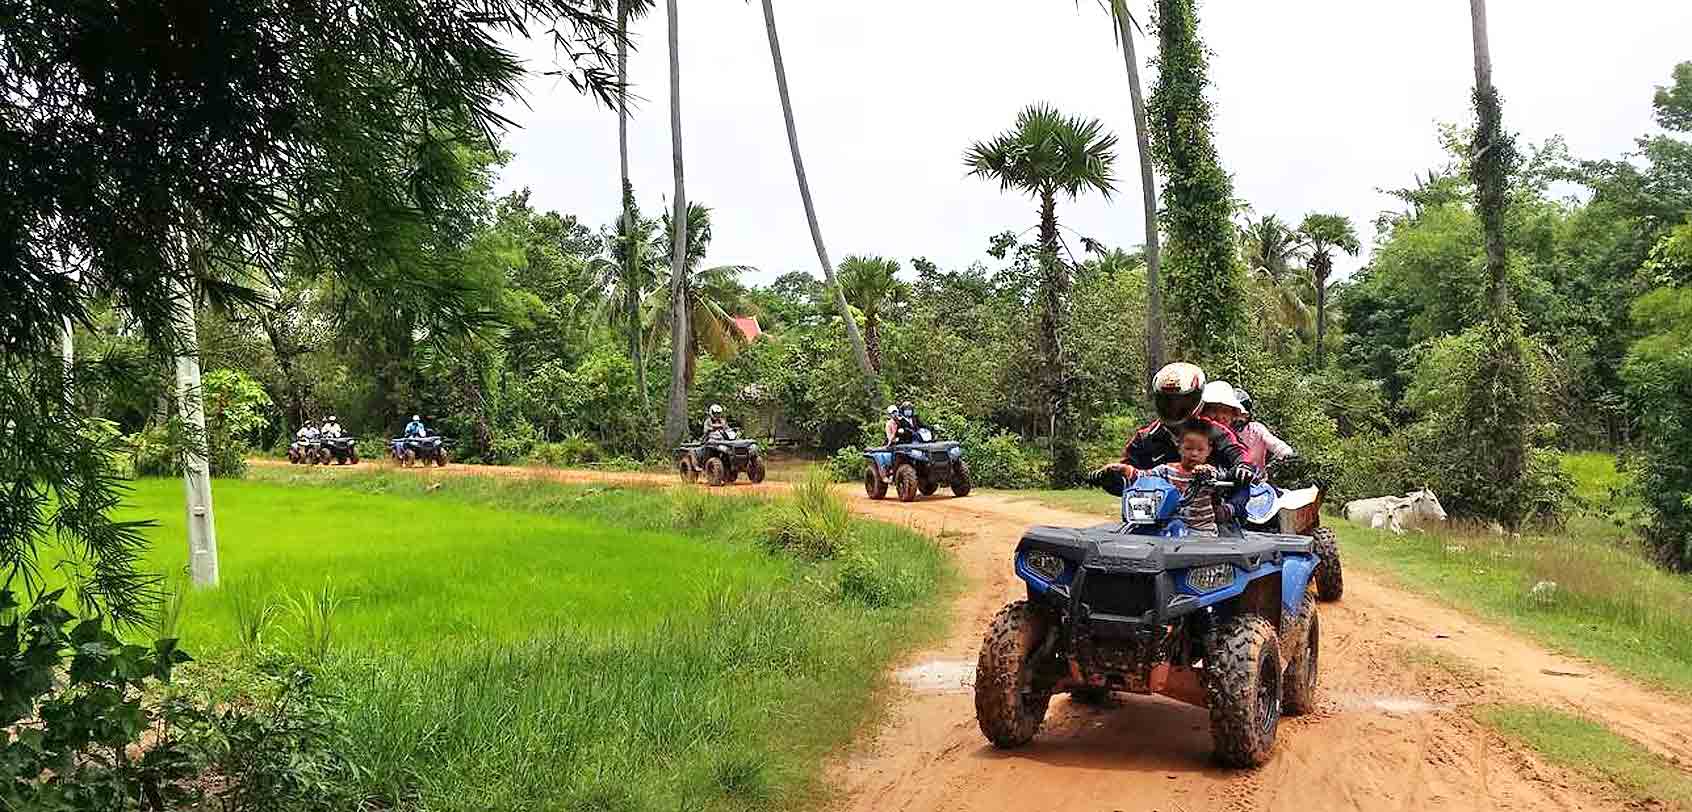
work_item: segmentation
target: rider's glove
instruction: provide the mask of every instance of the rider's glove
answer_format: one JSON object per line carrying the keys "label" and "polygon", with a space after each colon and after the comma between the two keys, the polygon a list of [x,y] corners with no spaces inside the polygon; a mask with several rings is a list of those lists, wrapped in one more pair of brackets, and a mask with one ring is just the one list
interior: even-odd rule
{"label": "rider's glove", "polygon": [[1241,485],[1248,485],[1256,480],[1257,476],[1255,468],[1248,464],[1242,464],[1234,468],[1232,472],[1232,480]]}

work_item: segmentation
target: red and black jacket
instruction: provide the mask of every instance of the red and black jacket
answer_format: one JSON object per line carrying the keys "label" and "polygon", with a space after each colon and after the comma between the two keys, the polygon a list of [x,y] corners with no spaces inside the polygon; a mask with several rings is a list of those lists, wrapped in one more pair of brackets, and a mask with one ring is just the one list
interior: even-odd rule
{"label": "red and black jacket", "polygon": [[[1139,430],[1126,446],[1121,461],[1142,471],[1162,464],[1180,462],[1179,433],[1168,429],[1158,420]],[[1224,424],[1202,417],[1194,417],[1206,430],[1210,440],[1211,452],[1208,462],[1217,468],[1220,476],[1234,478],[1250,483],[1254,475],[1242,476],[1241,467],[1250,470],[1246,449],[1232,429]]]}

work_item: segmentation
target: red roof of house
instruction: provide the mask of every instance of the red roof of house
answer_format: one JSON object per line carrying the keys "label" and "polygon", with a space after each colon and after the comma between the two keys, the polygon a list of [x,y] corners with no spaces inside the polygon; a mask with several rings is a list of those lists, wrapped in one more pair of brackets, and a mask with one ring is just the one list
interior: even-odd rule
{"label": "red roof of house", "polygon": [[743,317],[734,317],[733,320],[739,331],[745,336],[748,341],[753,340],[760,336],[763,332],[755,316],[747,316]]}

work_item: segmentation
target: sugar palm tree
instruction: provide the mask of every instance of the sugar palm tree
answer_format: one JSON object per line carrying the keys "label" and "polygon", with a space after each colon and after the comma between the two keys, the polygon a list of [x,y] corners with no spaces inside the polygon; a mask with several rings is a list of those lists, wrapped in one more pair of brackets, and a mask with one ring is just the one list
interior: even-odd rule
{"label": "sugar palm tree", "polygon": [[822,236],[800,150],[783,58],[771,0],[762,0],[768,39],[781,107],[797,182],[812,239],[827,287],[841,317],[848,341],[860,368],[864,382],[867,416],[877,415],[882,397],[877,371],[878,363],[872,363],[864,340],[858,330],[844,293],[837,281]]}
{"label": "sugar palm tree", "polygon": [[1360,253],[1361,245],[1350,220],[1341,214],[1313,213],[1305,217],[1298,231],[1308,251],[1311,280],[1315,287],[1317,308],[1315,362],[1319,369],[1323,365],[1326,331],[1326,305],[1328,281],[1333,269],[1333,251],[1337,249],[1353,257]]}
{"label": "sugar palm tree", "polygon": [[1080,464],[1070,400],[1070,377],[1062,340],[1067,324],[1067,302],[1071,281],[1069,265],[1060,258],[1056,199],[1060,194],[1073,200],[1089,190],[1108,196],[1116,189],[1114,172],[1116,136],[1105,131],[1099,120],[1062,114],[1049,105],[1032,104],[1020,113],[1013,128],[988,141],[975,143],[964,155],[970,174],[997,180],[1003,190],[1020,190],[1039,202],[1038,236],[1041,272],[1039,342],[1044,358],[1052,417],[1053,484],[1068,485],[1078,480]]}
{"label": "sugar palm tree", "polygon": [[[745,344],[747,339],[734,322],[734,314],[747,310],[747,291],[737,278],[751,268],[732,265],[701,267],[712,237],[709,207],[694,202],[689,207],[687,221],[682,230],[687,241],[682,275],[679,279],[672,276],[672,269],[660,266],[646,305],[650,340],[655,343],[666,330],[672,335],[672,351],[682,372],[683,392],[691,388],[695,375],[695,361],[698,354],[705,353],[719,360],[730,360]],[[662,217],[660,233],[653,238],[654,252],[669,249],[677,235],[670,214]],[[678,340],[675,319],[677,311],[686,314],[685,331]]]}
{"label": "sugar palm tree", "polygon": [[672,354],[671,384],[664,425],[664,438],[667,445],[675,445],[686,431],[688,390],[691,382],[692,354],[686,350],[692,345],[686,292],[683,287],[687,278],[686,268],[687,228],[690,217],[685,190],[681,120],[681,100],[679,45],[679,26],[677,0],[666,0],[669,56],[670,112],[674,188],[672,220],[675,224],[675,235],[668,243],[671,253],[669,324],[671,328]]}
{"label": "sugar palm tree", "polygon": [[[618,257],[625,276],[633,281],[639,274],[642,263],[643,242],[633,234],[638,217],[630,178],[628,138],[628,58],[629,44],[628,27],[630,20],[644,18],[655,6],[654,0],[614,0],[616,8],[617,44],[617,77],[618,149],[619,153],[621,213],[617,230],[619,244]],[[635,369],[644,408],[649,415],[651,407],[646,381],[639,328],[640,285],[626,284],[621,287],[625,293],[621,301],[622,321],[631,328],[628,333],[629,352]]]}
{"label": "sugar palm tree", "polygon": [[905,300],[907,286],[896,277],[899,267],[898,261],[877,257],[848,256],[842,262],[837,277],[846,299],[864,314],[866,347],[872,365],[878,373],[883,370],[879,330],[881,314],[885,306]]}
{"label": "sugar palm tree", "polygon": [[1263,304],[1272,318],[1284,329],[1289,329],[1301,336],[1308,336],[1313,327],[1313,318],[1305,299],[1311,290],[1309,280],[1293,270],[1293,265],[1304,260],[1307,248],[1301,235],[1272,213],[1254,220],[1248,215],[1244,216],[1238,233],[1241,256],[1264,300]]}
{"label": "sugar palm tree", "polygon": [[1112,18],[1117,42],[1122,50],[1129,87],[1141,176],[1145,225],[1144,237],[1147,289],[1146,326],[1147,338],[1147,378],[1163,365],[1164,347],[1160,265],[1157,192],[1145,103],[1138,70],[1133,31],[1138,25],[1127,8],[1125,0],[1099,0],[1099,4]]}

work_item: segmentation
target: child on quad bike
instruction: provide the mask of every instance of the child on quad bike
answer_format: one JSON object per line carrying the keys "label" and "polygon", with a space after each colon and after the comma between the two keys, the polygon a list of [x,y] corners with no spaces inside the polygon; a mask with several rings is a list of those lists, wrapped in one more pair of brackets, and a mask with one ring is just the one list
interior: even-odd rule
{"label": "child on quad bike", "polygon": [[[1212,451],[1208,432],[1205,427],[1190,424],[1181,430],[1180,460],[1175,463],[1165,463],[1144,471],[1128,467],[1123,473],[1124,485],[1131,484],[1142,474],[1167,479],[1185,498],[1179,517],[1193,534],[1217,535],[1219,522],[1225,524],[1232,521],[1233,512],[1226,503],[1219,504],[1216,495],[1217,468],[1207,463]],[[1096,473],[1090,480],[1110,475],[1108,467]]]}
{"label": "child on quad bike", "polygon": [[1228,478],[1241,482],[1252,482],[1256,477],[1249,469],[1245,449],[1231,428],[1201,415],[1202,395],[1206,380],[1203,370],[1192,364],[1177,362],[1163,367],[1154,378],[1150,392],[1159,418],[1139,430],[1127,444],[1120,462],[1106,466],[1105,470],[1126,473],[1130,468],[1144,470],[1180,460],[1181,432],[1190,426],[1202,430],[1210,442],[1210,452],[1206,462]]}

